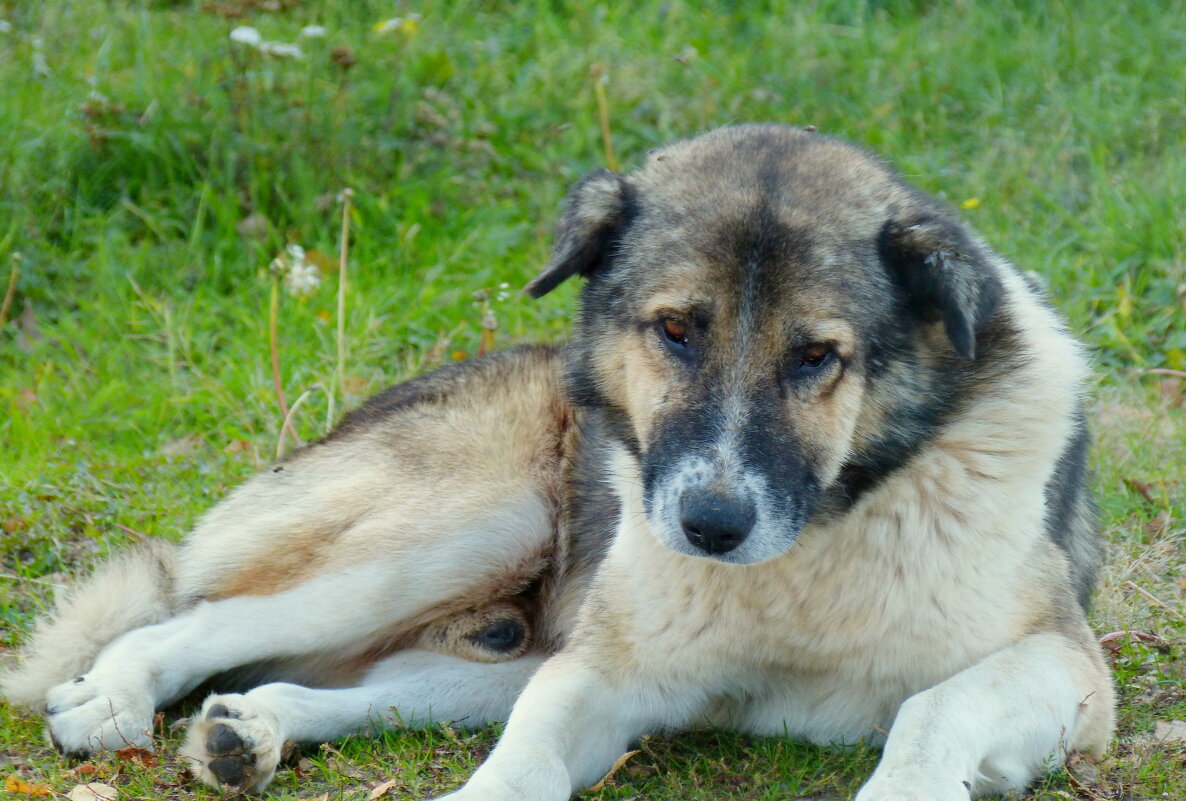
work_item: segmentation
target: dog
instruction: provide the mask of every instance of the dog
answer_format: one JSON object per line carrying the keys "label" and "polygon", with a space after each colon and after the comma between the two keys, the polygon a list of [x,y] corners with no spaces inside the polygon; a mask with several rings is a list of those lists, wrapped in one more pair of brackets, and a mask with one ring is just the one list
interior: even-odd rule
{"label": "dog", "polygon": [[743,124],[655,150],[636,173],[595,172],[573,187],[559,221],[552,259],[526,289],[537,298],[575,275],[586,279],[571,340],[561,347],[526,346],[451,366],[391,388],[346,417],[335,431],[251,480],[210,511],[179,547],[154,542],[113,560],[61,600],[53,618],[39,625],[4,687],[9,699],[44,711],[52,740],[67,754],[150,745],[153,712],[211,680],[233,690],[209,696],[193,720],[182,752],[207,784],[261,791],[274,775],[284,741],[323,741],[385,725],[508,723],[492,755],[451,801],[560,801],[600,778],[639,735],[711,725],[826,744],[873,743],[885,752],[857,801],[957,801],[1021,788],[1072,751],[1101,755],[1114,729],[1114,689],[1085,615],[1101,544],[1086,483],[1085,354],[1037,289],[941,202],[913,188],[865,149],[803,129]]}

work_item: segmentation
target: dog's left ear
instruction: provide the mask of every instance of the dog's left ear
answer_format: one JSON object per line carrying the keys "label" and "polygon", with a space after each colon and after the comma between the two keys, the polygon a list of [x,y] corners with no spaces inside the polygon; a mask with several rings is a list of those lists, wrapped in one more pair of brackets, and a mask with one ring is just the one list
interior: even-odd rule
{"label": "dog's left ear", "polygon": [[629,187],[624,176],[602,168],[585,177],[569,193],[564,210],[557,226],[552,257],[544,269],[526,286],[525,291],[534,298],[539,298],[573,275],[588,276],[600,266],[605,258],[609,243],[625,219]]}
{"label": "dog's left ear", "polygon": [[1001,300],[1002,286],[985,250],[976,243],[957,220],[935,214],[886,223],[879,237],[879,249],[890,274],[905,290],[913,310],[924,320],[933,321],[941,319],[946,333],[956,353],[966,359],[974,359],[977,333],[992,315]]}

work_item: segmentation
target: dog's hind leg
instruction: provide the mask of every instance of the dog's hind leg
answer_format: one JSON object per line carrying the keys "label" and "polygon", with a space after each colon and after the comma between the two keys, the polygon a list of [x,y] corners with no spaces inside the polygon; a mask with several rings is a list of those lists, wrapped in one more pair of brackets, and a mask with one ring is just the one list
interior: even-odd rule
{"label": "dog's hind leg", "polygon": [[[401,553],[373,556],[371,561],[317,576],[291,589],[271,595],[241,595],[214,601],[200,601],[171,619],[128,632],[105,648],[88,672],[49,690],[47,712],[50,735],[63,751],[82,754],[129,745],[150,746],[152,713],[216,674],[262,661],[298,657],[302,668],[315,675],[318,664],[339,663],[383,646],[432,608],[474,598],[474,580],[498,584],[498,576],[458,576],[458,563],[464,558],[438,540],[407,543]],[[483,522],[483,532],[500,529],[499,515],[491,512]],[[483,548],[470,545],[464,557],[483,558]],[[484,554],[488,566],[501,563],[491,552]],[[524,517],[512,510],[511,519],[521,521]],[[460,541],[475,539],[461,532]],[[547,525],[540,515],[535,525]],[[387,523],[379,516],[375,525]]]}
{"label": "dog's hind leg", "polygon": [[265,684],[246,693],[209,696],[190,728],[181,753],[206,784],[259,791],[270,781],[279,762],[283,742],[322,742],[359,732],[395,726],[419,727],[440,722],[470,728],[506,719],[515,700],[544,657],[533,654],[500,664],[482,664],[427,651],[402,651],[376,664],[360,686],[341,689],[314,689],[287,683]]}

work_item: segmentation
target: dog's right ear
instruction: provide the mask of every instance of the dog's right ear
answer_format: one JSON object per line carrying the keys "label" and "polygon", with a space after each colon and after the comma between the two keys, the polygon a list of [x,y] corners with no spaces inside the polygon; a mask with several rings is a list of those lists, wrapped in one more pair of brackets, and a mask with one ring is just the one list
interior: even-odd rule
{"label": "dog's right ear", "polygon": [[525,291],[534,298],[539,298],[573,275],[588,276],[602,265],[610,242],[625,220],[629,197],[629,187],[624,176],[602,168],[586,176],[570,191],[562,214],[557,226],[552,257],[544,269],[526,286]]}

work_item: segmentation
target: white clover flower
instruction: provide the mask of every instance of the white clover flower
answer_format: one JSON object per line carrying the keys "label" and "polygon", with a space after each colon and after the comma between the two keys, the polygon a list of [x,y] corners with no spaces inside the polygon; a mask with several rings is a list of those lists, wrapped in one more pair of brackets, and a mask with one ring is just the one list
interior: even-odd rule
{"label": "white clover flower", "polygon": [[303,38],[321,38],[327,35],[326,27],[319,25],[308,25],[301,29],[300,36]]}
{"label": "white clover flower", "polygon": [[285,286],[290,295],[297,297],[305,297],[313,294],[321,287],[322,279],[320,271],[316,265],[303,259],[293,263],[284,279]]}
{"label": "white clover flower", "polygon": [[237,43],[252,47],[259,47],[263,42],[262,36],[254,27],[246,26],[240,26],[232,30],[229,35],[230,40]]}
{"label": "white clover flower", "polygon": [[271,42],[265,41],[258,46],[258,50],[263,54],[277,58],[284,58],[303,59],[303,53],[298,45],[279,42]]}

